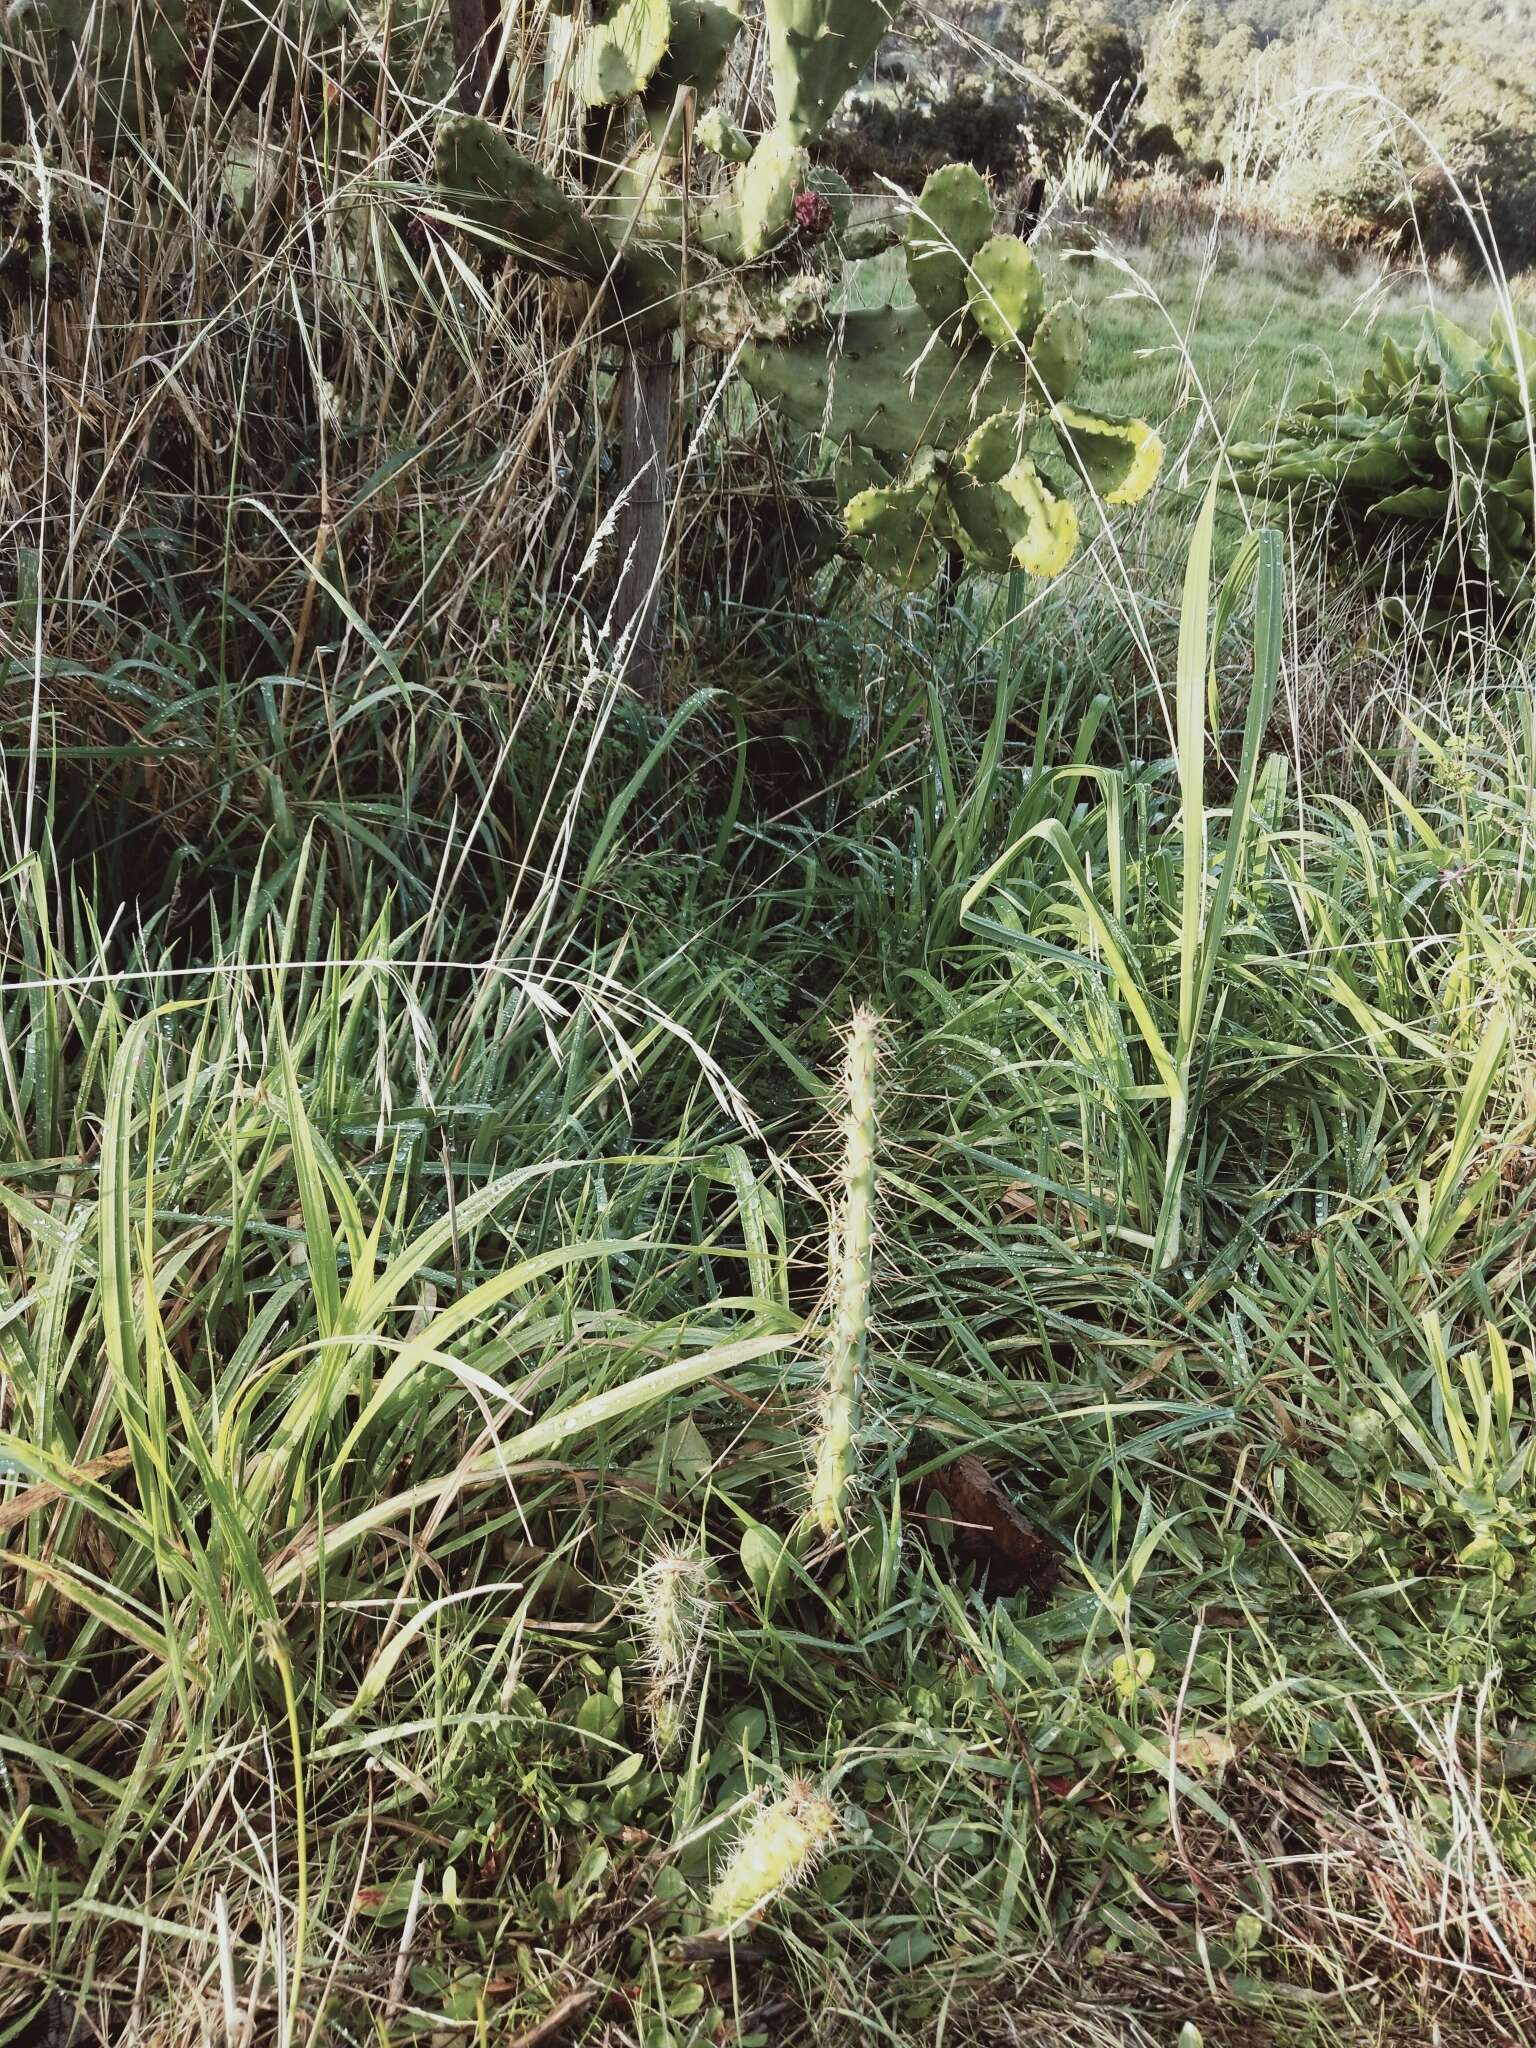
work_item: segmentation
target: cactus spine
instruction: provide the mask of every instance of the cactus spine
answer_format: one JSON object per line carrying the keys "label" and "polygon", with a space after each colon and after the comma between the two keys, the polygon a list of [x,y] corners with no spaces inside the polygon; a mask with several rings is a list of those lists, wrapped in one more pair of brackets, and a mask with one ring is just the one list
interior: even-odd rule
{"label": "cactus spine", "polygon": [[811,1513],[824,1532],[832,1535],[841,1526],[856,1466],[862,1385],[867,1346],[873,1263],[878,1025],[870,1011],[858,1009],[848,1028],[843,1076],[843,1159],[839,1209],[833,1225],[831,1295],[822,1422],[817,1447],[811,1499]]}
{"label": "cactus spine", "polygon": [[835,1808],[808,1783],[795,1779],[779,1800],[760,1808],[739,1837],[707,1904],[709,1926],[727,1932],[756,1917],[775,1899],[804,1878],[836,1834],[838,1825]]}

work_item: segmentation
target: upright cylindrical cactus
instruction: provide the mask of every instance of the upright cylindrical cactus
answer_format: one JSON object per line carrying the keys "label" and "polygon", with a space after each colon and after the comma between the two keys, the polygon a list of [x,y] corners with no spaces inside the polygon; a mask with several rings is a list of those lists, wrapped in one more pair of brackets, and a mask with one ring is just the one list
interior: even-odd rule
{"label": "upright cylindrical cactus", "polygon": [[644,1659],[649,1675],[646,1702],[656,1754],[663,1758],[674,1748],[683,1731],[685,1718],[699,1678],[711,1613],[710,1574],[707,1560],[697,1551],[666,1551],[650,1559],[640,1570],[636,1587],[636,1602]]}
{"label": "upright cylindrical cactus", "polygon": [[811,1514],[825,1533],[833,1534],[841,1527],[856,1466],[862,1390],[869,1328],[875,1233],[875,1150],[877,1127],[876,1072],[878,1053],[878,1023],[872,1013],[861,1008],[854,1013],[847,1035],[842,1081],[843,1156],[837,1208],[832,1227],[831,1290],[825,1359],[824,1406],[817,1444],[811,1496]]}

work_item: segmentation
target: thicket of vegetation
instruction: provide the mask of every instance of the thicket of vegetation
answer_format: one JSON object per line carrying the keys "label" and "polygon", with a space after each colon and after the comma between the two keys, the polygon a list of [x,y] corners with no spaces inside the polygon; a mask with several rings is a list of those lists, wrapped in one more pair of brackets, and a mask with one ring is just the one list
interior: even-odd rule
{"label": "thicket of vegetation", "polygon": [[[181,2044],[1053,2044],[1113,2048],[1523,2041],[1533,2001],[1533,1001],[1536,744],[1531,621],[1456,557],[1388,618],[1371,520],[1242,493],[1236,456],[1352,466],[1344,441],[1423,466],[1422,488],[1528,486],[1530,343],[1501,272],[1464,289],[1373,268],[1141,186],[1098,214],[1100,137],[1061,129],[1038,221],[1010,219],[1007,175],[846,191],[850,127],[825,120],[850,75],[804,0],[760,24],[628,1],[607,20],[290,8],[249,34],[168,1],[80,26],[13,6],[0,23],[0,745],[0,2040]],[[1415,356],[1426,297],[1505,353],[1472,366]],[[1304,456],[1274,440],[1287,415],[1323,421]],[[1319,375],[1360,402],[1302,414]]]}
{"label": "thicket of vegetation", "polygon": [[1116,170],[1160,166],[1180,177],[1227,182],[1247,209],[1336,243],[1382,247],[1414,258],[1457,250],[1482,271],[1494,254],[1512,271],[1536,260],[1536,65],[1524,3],[1446,8],[1436,0],[1302,0],[1302,4],[1109,4],[1105,1],[952,0],[924,15],[920,31],[892,39],[884,75],[866,95],[858,135],[885,150],[888,168],[906,173],[965,132],[989,167],[1018,179],[1087,152]]}

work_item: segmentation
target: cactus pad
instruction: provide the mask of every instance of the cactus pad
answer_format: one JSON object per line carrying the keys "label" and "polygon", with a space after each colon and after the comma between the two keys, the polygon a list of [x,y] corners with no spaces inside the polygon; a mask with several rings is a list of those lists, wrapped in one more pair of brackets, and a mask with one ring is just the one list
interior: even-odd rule
{"label": "cactus pad", "polygon": [[715,89],[730,49],[743,25],[739,5],[726,4],[726,0],[670,0],[670,34],[663,56],[653,71],[644,92],[648,121],[658,142],[666,138],[670,147],[676,147],[677,94],[681,88],[690,87],[700,99]]}
{"label": "cactus pad", "polygon": [[979,332],[995,349],[1026,349],[1041,319],[1045,291],[1039,268],[1026,244],[1014,235],[991,237],[975,254],[967,282],[969,313]]}
{"label": "cactus pad", "polygon": [[906,260],[908,277],[914,296],[934,327],[966,308],[970,261],[992,233],[992,201],[984,181],[972,166],[953,164],[929,175],[908,222]]}
{"label": "cactus pad", "polygon": [[1095,492],[1112,505],[1133,505],[1146,495],[1158,475],[1163,455],[1162,440],[1145,420],[1099,413],[1058,403],[1051,414],[1063,451],[1085,475]]}
{"label": "cactus pad", "polygon": [[806,188],[810,170],[805,150],[782,129],[773,129],[763,136],[735,179],[740,249],[743,259],[753,262],[782,237],[793,223],[795,195]]}
{"label": "cactus pad", "polygon": [[794,142],[803,143],[818,136],[866,66],[891,22],[882,0],[765,0],[777,126],[783,127]]}
{"label": "cactus pad", "polygon": [[1059,301],[1045,312],[1029,344],[1030,361],[1046,393],[1053,400],[1065,399],[1076,385],[1087,352],[1088,336],[1086,321],[1076,300]]}
{"label": "cactus pad", "polygon": [[1022,421],[1017,413],[1000,412],[987,419],[969,438],[962,452],[961,466],[966,476],[977,483],[991,485],[998,484],[1018,460],[1022,451]]}
{"label": "cactus pad", "polygon": [[607,21],[589,26],[582,43],[574,78],[576,95],[588,106],[607,105],[647,89],[666,55],[672,30],[672,15],[666,0],[622,0]]}
{"label": "cactus pad", "polygon": [[855,443],[846,443],[839,452],[834,468],[834,483],[837,504],[843,506],[862,493],[872,489],[888,486],[892,480],[891,471],[873,453]]}
{"label": "cactus pad", "polygon": [[[128,0],[11,0],[9,7],[0,7],[0,48],[17,52],[15,76],[24,79],[41,71],[37,91],[49,91],[68,104],[71,82],[90,84],[73,104],[88,119],[98,139],[110,143],[119,131],[136,136],[151,127],[154,110],[165,107],[188,79],[191,36],[186,26],[184,0],[145,0],[141,7]],[[25,89],[16,91],[8,65],[0,107],[0,142],[26,140]],[[88,62],[82,66],[82,50],[88,51]]]}
{"label": "cactus pad", "polygon": [[842,512],[848,532],[868,566],[884,578],[916,591],[934,582],[942,563],[942,552],[935,532],[936,487],[931,479],[867,489],[850,500]]}
{"label": "cactus pad", "polygon": [[711,108],[697,122],[694,129],[695,145],[733,164],[745,163],[752,153],[752,145],[742,128],[719,108]]}
{"label": "cactus pad", "polygon": [[1079,525],[1075,509],[1069,502],[1057,498],[1048,490],[1031,460],[1023,456],[998,487],[1014,501],[1025,516],[1025,529],[1012,548],[1013,558],[1019,566],[1035,576],[1048,579],[1060,574],[1070,562],[1078,544]]}
{"label": "cactus pad", "polygon": [[604,278],[612,259],[611,249],[574,200],[533,162],[516,150],[503,132],[477,115],[448,118],[439,129],[436,146],[436,174],[447,204],[462,220],[512,241],[520,261],[547,274],[580,276],[595,282]]}
{"label": "cactus pad", "polygon": [[253,4],[225,11],[209,41],[210,60],[220,83],[250,102],[257,102],[274,79],[285,87],[302,89],[326,46],[338,55],[336,39],[352,15],[348,0],[253,0]]}
{"label": "cactus pad", "polygon": [[1015,544],[1025,535],[1026,521],[1018,503],[995,482],[978,482],[962,470],[950,476],[946,492],[954,537],[964,557],[972,566],[1001,574],[1009,568]]}
{"label": "cactus pad", "polygon": [[1031,380],[1023,357],[997,355],[977,361],[937,339],[917,308],[848,313],[839,324],[840,347],[829,354],[828,334],[814,334],[781,349],[749,348],[742,357],[741,369],[761,397],[778,399],[791,422],[809,434],[825,432],[835,441],[850,439],[902,460],[923,443],[953,443],[989,411],[1026,404]]}
{"label": "cactus pad", "polygon": [[847,233],[851,220],[853,200],[852,188],[834,167],[814,164],[809,172],[808,189],[825,200],[830,209],[832,230],[840,237]]}
{"label": "cactus pad", "polygon": [[1047,491],[1023,445],[1031,426],[1026,415],[999,414],[985,422],[967,441],[959,467],[949,475],[948,488],[957,539],[967,558],[977,565],[999,572],[1013,563],[1037,575],[1053,575],[1066,566],[1076,548],[1078,528],[1074,510]]}

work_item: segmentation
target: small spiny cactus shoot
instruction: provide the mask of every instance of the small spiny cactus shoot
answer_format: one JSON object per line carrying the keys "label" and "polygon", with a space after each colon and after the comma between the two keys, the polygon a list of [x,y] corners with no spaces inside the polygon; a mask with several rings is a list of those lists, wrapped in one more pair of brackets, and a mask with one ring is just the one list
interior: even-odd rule
{"label": "small spiny cactus shoot", "polygon": [[707,1560],[697,1553],[665,1551],[643,1565],[637,1578],[635,1603],[645,1662],[651,1676],[646,1698],[656,1755],[663,1758],[674,1748],[682,1732],[687,1708],[696,1687],[711,1616],[710,1572]]}
{"label": "small spiny cactus shoot", "polygon": [[711,1928],[729,1932],[754,1917],[806,1876],[838,1831],[837,1813],[829,1801],[803,1780],[792,1780],[779,1800],[759,1808],[740,1835],[708,1901],[707,1916]]}
{"label": "small spiny cactus shoot", "polygon": [[856,1009],[848,1029],[842,1079],[844,1148],[838,1211],[833,1222],[830,1311],[827,1338],[823,1412],[812,1480],[811,1513],[824,1533],[833,1535],[842,1524],[856,1465],[863,1376],[868,1336],[874,1237],[875,1151],[877,1127],[876,1078],[880,1028],[871,1011]]}

